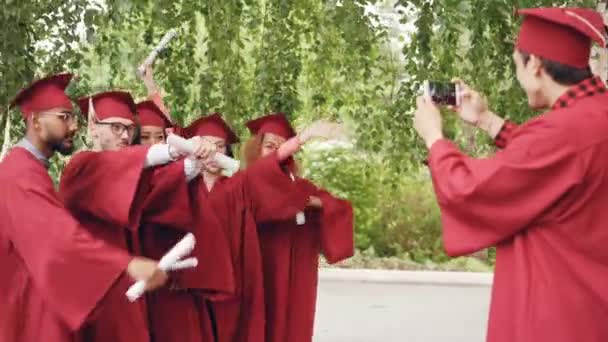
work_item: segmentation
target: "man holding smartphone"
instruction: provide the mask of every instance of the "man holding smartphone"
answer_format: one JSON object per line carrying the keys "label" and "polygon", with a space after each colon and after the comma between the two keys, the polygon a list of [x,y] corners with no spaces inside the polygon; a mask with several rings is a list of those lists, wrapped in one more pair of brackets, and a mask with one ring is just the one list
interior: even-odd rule
{"label": "man holding smartphone", "polygon": [[484,98],[461,82],[461,103],[454,108],[461,118],[489,132],[503,149],[490,158],[478,159],[466,156],[451,142],[443,138],[440,112],[429,97],[418,97],[414,122],[415,128],[429,149],[428,162],[442,216],[443,236],[446,251],[453,256],[463,255],[492,246],[498,247],[487,340],[492,342],[523,341],[608,341],[608,236],[606,206],[608,202],[608,97],[604,83],[591,74],[588,64],[592,41],[606,46],[603,20],[600,14],[592,10],[576,8],[538,8],[517,11],[524,17],[513,54],[517,78],[525,92],[530,108],[549,110],[518,127],[490,112]]}

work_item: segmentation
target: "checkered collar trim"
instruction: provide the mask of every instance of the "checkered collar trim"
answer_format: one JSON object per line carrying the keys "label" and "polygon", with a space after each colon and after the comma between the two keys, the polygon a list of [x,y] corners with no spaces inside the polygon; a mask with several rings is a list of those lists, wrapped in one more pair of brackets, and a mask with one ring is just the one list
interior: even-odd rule
{"label": "checkered collar trim", "polygon": [[578,100],[582,98],[592,96],[606,92],[606,87],[604,83],[601,78],[596,76],[596,77],[589,78],[571,87],[562,95],[558,99],[551,108],[553,110],[570,107],[574,103]]}

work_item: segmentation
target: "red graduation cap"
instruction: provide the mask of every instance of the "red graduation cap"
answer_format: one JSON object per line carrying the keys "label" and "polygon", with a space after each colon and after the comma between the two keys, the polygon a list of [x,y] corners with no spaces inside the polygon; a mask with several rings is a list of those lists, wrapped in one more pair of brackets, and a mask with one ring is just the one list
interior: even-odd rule
{"label": "red graduation cap", "polygon": [[235,133],[223,119],[219,113],[214,113],[207,116],[199,118],[190,124],[185,130],[188,136],[192,137],[195,136],[205,136],[205,135],[218,137],[226,140],[226,143],[230,145],[239,142],[239,140]]}
{"label": "red graduation cap", "polygon": [[18,106],[25,120],[31,113],[39,112],[55,108],[64,108],[69,110],[73,109],[72,103],[65,93],[65,90],[74,76],[68,73],[52,75],[34,82],[28,87],[21,90],[12,101],[10,107]]}
{"label": "red graduation cap", "polygon": [[286,139],[288,139],[296,135],[295,131],[287,119],[284,113],[272,113],[259,118],[254,120],[249,121],[245,124],[253,135],[271,133],[278,135]]}
{"label": "red graduation cap", "polygon": [[140,125],[143,126],[153,126],[157,127],[164,128],[172,127],[172,125],[165,115],[157,105],[151,100],[146,100],[148,101],[143,101],[137,104],[136,107]]}
{"label": "red graduation cap", "polygon": [[135,121],[135,116],[136,106],[134,100],[128,92],[118,91],[112,91],[95,94],[89,97],[84,97],[77,100],[82,113],[86,116],[88,115],[89,107],[89,100],[92,99],[95,116],[96,119],[101,121],[111,117],[117,117]]}
{"label": "red graduation cap", "polygon": [[594,10],[582,8],[534,8],[530,9],[521,9],[516,12],[524,17],[516,44],[518,50],[570,66],[580,68],[588,68],[592,41],[597,42],[602,48],[606,48],[606,41],[604,24],[602,16]]}

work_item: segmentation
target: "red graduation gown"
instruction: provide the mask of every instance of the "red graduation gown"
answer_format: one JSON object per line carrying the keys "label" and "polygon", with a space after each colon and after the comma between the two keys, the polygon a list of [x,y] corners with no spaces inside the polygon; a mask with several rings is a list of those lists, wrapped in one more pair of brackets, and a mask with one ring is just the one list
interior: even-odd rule
{"label": "red graduation gown", "polygon": [[308,195],[298,190],[296,186],[282,170],[275,154],[259,160],[248,169],[240,172],[229,178],[221,178],[209,193],[201,177],[198,181],[197,196],[202,203],[208,201],[222,223],[230,242],[230,249],[233,257],[232,261],[236,280],[236,297],[223,301],[215,301],[211,304],[216,317],[218,332],[218,342],[264,342],[265,314],[262,263],[257,232],[256,222],[265,222],[273,220],[284,220],[295,216],[308,202]]}
{"label": "red graduation gown", "polygon": [[519,127],[504,150],[487,159],[473,159],[463,154],[448,140],[439,140],[430,149],[429,164],[439,205],[441,209],[444,245],[449,255],[464,255],[489,246],[497,246],[497,255],[487,338],[489,342],[584,341],[595,342],[608,341],[608,243],[608,230],[604,219],[608,197],[608,141],[605,136],[608,131],[608,99],[604,94],[580,99],[574,107],[551,111]]}
{"label": "red graduation gown", "polygon": [[[148,316],[150,321],[150,332],[154,341],[167,341],[196,342],[213,341],[213,331],[206,307],[200,305],[196,294],[206,294],[211,296],[232,294],[234,290],[234,282],[228,242],[223,231],[212,210],[205,208],[194,208],[190,200],[189,185],[184,173],[184,161],[157,168],[150,182],[150,191],[146,197],[142,216],[140,232],[143,254],[148,257],[158,260],[188,232],[193,232],[198,243],[192,255],[198,257],[200,270],[185,270],[171,273],[172,285],[148,294],[147,299]],[[199,215],[195,225],[193,215]]]}
{"label": "red graduation gown", "polygon": [[95,239],[71,216],[57,197],[53,184],[44,166],[30,152],[18,147],[12,150],[0,165],[0,216],[2,220],[0,227],[0,314],[0,341],[15,342],[76,342],[75,332],[91,314],[126,268],[131,258],[128,254]]}
{"label": "red graduation gown", "polygon": [[[143,207],[146,185],[151,176],[151,169],[144,172],[144,161],[149,147],[135,146],[116,151],[92,152],[93,151],[80,152],[73,157],[63,171],[60,184],[60,194],[66,206],[79,221],[96,237],[102,239],[108,243],[135,254],[139,254],[139,241],[134,233],[137,229]],[[129,277],[122,277],[116,291],[122,295],[112,296],[99,311],[94,321],[82,328],[82,334],[85,341],[148,342],[149,338],[145,301],[141,300],[131,304],[123,294],[133,282]]]}
{"label": "red graduation gown", "polygon": [[302,225],[297,225],[293,216],[286,220],[258,224],[258,231],[262,255],[266,309],[266,341],[273,342],[312,342],[317,293],[319,253],[323,253],[332,264],[352,256],[354,252],[352,207],[348,201],[336,198],[304,179],[297,177],[296,182],[299,191],[309,196],[318,196],[324,205],[322,209],[305,209],[306,223]]}

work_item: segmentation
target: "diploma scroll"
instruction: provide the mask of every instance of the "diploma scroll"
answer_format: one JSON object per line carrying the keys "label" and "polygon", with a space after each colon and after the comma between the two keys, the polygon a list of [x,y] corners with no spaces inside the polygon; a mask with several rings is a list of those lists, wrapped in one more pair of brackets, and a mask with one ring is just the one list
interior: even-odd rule
{"label": "diploma scroll", "polygon": [[[240,162],[223,154],[219,153],[215,153],[214,158],[215,160],[222,169],[225,170],[228,175],[232,175],[238,171],[240,167]],[[183,153],[190,154],[194,153],[194,148],[191,142],[177,135],[173,134],[169,134],[167,138],[167,143],[179,151]]]}
{"label": "diploma scroll", "polygon": [[[177,263],[181,259],[192,252],[196,243],[195,236],[191,233],[189,233],[183,238],[161,258],[158,264],[158,268],[163,271],[167,271],[170,270],[171,266]],[[125,294],[132,303],[139,298],[145,291],[146,282],[140,280],[131,286]]]}
{"label": "diploma scroll", "polygon": [[186,269],[190,268],[194,268],[198,266],[198,259],[195,257],[191,257],[176,262],[170,266],[167,270],[168,271],[174,271]]}
{"label": "diploma scroll", "polygon": [[171,40],[176,36],[177,32],[175,29],[171,29],[163,36],[161,40],[157,45],[150,53],[138,69],[138,71],[142,76],[145,72],[145,69],[149,66],[153,64],[159,53],[163,51]]}

